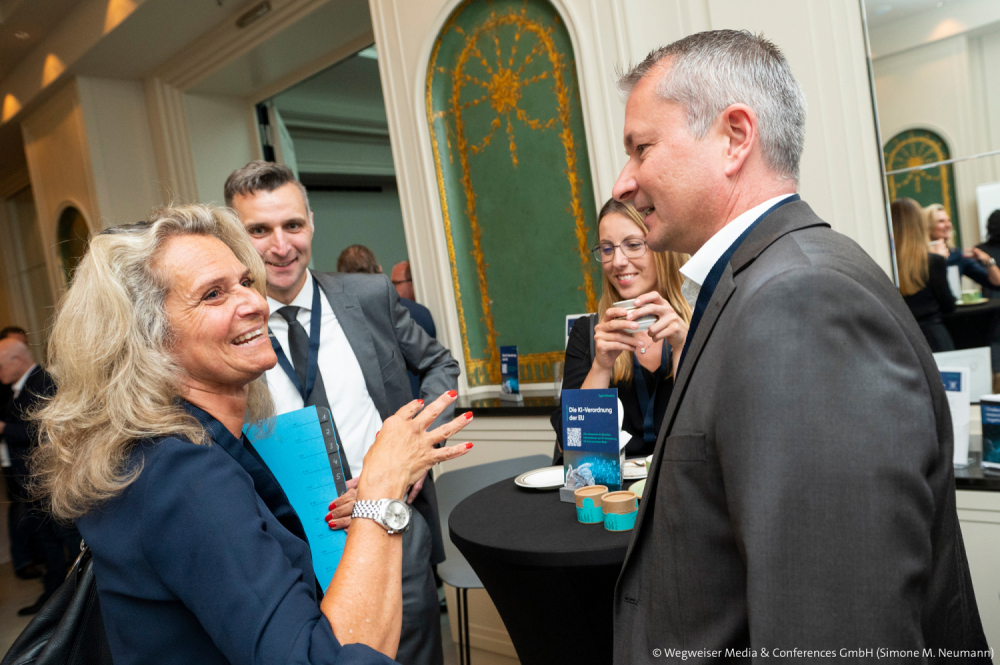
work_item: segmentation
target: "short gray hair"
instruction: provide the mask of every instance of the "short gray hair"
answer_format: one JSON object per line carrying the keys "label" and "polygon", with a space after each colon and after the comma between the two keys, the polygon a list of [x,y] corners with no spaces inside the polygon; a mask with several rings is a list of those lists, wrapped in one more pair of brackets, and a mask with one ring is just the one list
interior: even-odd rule
{"label": "short gray hair", "polygon": [[264,191],[271,192],[289,183],[294,183],[301,194],[307,214],[311,214],[311,210],[306,189],[296,177],[293,172],[288,166],[262,160],[253,160],[243,167],[232,172],[225,182],[224,188],[225,206],[232,207],[235,196],[240,195],[251,195],[258,191]]}
{"label": "short gray hair", "polygon": [[733,103],[745,104],[754,110],[758,119],[761,148],[766,162],[776,173],[787,179],[798,180],[800,159],[804,143],[806,108],[806,100],[783,54],[773,42],[747,31],[717,30],[694,34],[653,51],[641,62],[619,77],[618,88],[627,95],[639,81],[665,58],[672,58],[670,71],[656,85],[656,93],[662,98],[685,107],[688,131],[696,138],[703,138],[720,113]]}

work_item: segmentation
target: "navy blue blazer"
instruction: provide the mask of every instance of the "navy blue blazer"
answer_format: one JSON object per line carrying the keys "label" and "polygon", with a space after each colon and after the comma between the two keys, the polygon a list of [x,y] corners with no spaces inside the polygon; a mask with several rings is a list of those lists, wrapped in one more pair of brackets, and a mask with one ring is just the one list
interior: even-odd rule
{"label": "navy blue blazer", "polygon": [[[114,662],[118,665],[146,663],[187,664],[326,663],[340,665],[390,664],[395,661],[364,645],[340,646],[327,619],[320,611],[309,545],[281,523],[294,525],[298,519],[277,483],[246,440],[238,441],[208,413],[184,403],[213,437],[212,445],[196,445],[175,436],[138,442],[129,459],[130,468],[141,469],[137,478],[120,493],[76,521],[80,531],[92,551],[101,609]],[[324,519],[321,514],[306,519]],[[283,513],[281,522],[274,512]]]}

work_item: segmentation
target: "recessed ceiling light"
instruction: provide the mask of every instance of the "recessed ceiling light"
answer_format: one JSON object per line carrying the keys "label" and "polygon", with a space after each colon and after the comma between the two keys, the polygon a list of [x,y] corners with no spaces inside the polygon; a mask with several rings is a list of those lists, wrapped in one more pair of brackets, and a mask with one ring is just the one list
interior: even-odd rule
{"label": "recessed ceiling light", "polygon": [[374,44],[358,52],[357,55],[360,57],[374,60],[378,59],[377,50]]}
{"label": "recessed ceiling light", "polygon": [[883,4],[878,6],[874,10],[874,15],[879,16],[886,14],[892,10],[893,6],[889,4]]}
{"label": "recessed ceiling light", "polygon": [[24,40],[28,39],[30,38],[30,34],[24,31],[18,31],[14,33],[14,35],[17,39]]}
{"label": "recessed ceiling light", "polygon": [[944,3],[943,1],[939,1],[938,3],[937,1],[936,7],[939,8],[943,7]]}

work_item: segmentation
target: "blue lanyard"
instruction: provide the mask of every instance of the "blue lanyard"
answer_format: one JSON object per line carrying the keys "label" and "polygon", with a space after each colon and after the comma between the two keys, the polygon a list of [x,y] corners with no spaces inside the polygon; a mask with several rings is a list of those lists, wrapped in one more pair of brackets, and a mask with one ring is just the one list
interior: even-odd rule
{"label": "blue lanyard", "polygon": [[700,290],[693,313],[686,340],[678,366],[678,372],[683,363],[688,349],[705,310],[731,258],[747,237],[757,226],[761,221],[778,208],[788,203],[800,200],[799,194],[794,194],[778,202],[757,218],[737,239],[718,260],[713,266]]}
{"label": "blue lanyard", "polygon": [[664,339],[661,351],[661,357],[660,368],[653,375],[654,382],[652,395],[649,394],[637,355],[633,352],[633,377],[635,389],[638,398],[640,411],[643,415],[643,438],[646,443],[654,443],[657,435],[654,425],[655,400],[658,387],[662,381],[663,371],[667,367],[668,359],[671,353],[671,347]]}
{"label": "blue lanyard", "polygon": [[[302,397],[304,404],[308,399],[314,387],[318,371],[318,352],[320,339],[321,321],[322,314],[321,310],[320,289],[318,282],[313,277],[313,285],[314,293],[312,302],[310,332],[305,389],[301,385],[294,368],[273,334],[269,334],[271,345],[275,352],[279,364],[282,368]],[[289,323],[289,336],[290,334],[291,323]]]}

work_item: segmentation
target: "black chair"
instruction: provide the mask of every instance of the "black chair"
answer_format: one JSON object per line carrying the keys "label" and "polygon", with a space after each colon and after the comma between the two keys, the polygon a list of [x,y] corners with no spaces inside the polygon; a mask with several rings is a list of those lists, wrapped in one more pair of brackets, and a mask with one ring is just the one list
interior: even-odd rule
{"label": "black chair", "polygon": [[[550,466],[551,459],[543,454],[481,464],[444,473],[434,480],[441,523],[447,525],[451,512],[460,502],[473,493],[489,485],[534,469]],[[469,665],[471,656],[471,647],[469,641],[468,590],[485,588],[464,557],[451,540],[450,536],[444,539],[446,560],[437,566],[437,572],[442,581],[456,588],[457,604],[456,615],[459,625],[459,642],[460,664]]]}

